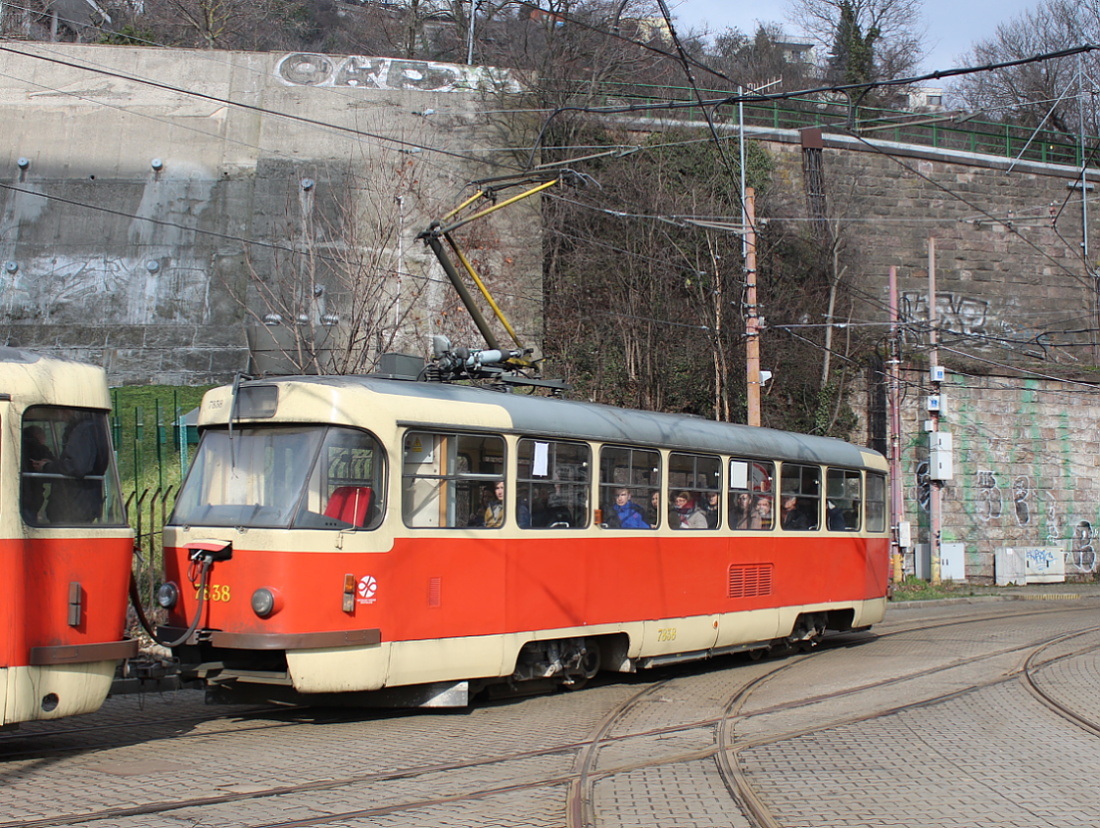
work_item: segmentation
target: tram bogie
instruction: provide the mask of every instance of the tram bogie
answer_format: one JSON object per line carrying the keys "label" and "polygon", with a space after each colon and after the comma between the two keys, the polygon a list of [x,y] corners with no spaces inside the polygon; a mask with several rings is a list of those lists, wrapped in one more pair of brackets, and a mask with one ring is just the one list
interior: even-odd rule
{"label": "tram bogie", "polygon": [[137,654],[137,642],[124,636],[133,539],[122,506],[107,419],[111,401],[102,369],[9,348],[0,348],[0,497],[19,508],[0,508],[0,597],[4,631],[0,638],[0,726],[87,713],[98,709],[109,692],[119,661]]}
{"label": "tram bogie", "polygon": [[[669,663],[786,646],[812,647],[827,630],[867,627],[884,616],[888,570],[885,460],[877,453],[836,440],[553,399],[490,393],[473,388],[362,377],[300,377],[248,382],[208,392],[200,413],[201,446],[164,533],[169,620],[161,635],[175,639],[183,667],[221,694],[329,703],[335,698],[429,704],[462,703],[479,690],[541,686],[580,687],[601,669],[628,672]],[[233,549],[223,561],[203,558],[211,544]]]}

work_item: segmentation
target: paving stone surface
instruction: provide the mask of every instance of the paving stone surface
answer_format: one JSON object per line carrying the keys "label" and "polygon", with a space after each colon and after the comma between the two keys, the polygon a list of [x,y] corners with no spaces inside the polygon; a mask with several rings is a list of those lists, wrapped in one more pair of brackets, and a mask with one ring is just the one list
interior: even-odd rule
{"label": "paving stone surface", "polygon": [[464,711],[273,710],[206,706],[196,690],[112,697],[97,714],[0,733],[0,828],[77,825],[93,828],[274,828],[278,826],[537,826],[611,828],[748,828],[756,824],[740,798],[738,785],[748,785],[778,825],[800,828],[883,826],[1066,828],[1100,824],[1100,600],[1090,595],[1020,601],[953,601],[899,606],[873,632],[838,636],[814,653],[756,662],[727,659],[600,681],[581,691],[476,705]]}

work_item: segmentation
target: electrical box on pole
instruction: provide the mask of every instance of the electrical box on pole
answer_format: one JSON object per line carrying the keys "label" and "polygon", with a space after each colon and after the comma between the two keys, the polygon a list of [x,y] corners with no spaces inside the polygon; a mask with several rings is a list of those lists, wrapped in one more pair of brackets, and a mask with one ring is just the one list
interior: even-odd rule
{"label": "electrical box on pole", "polygon": [[953,479],[953,453],[952,432],[934,431],[929,433],[929,476],[932,481],[946,481]]}

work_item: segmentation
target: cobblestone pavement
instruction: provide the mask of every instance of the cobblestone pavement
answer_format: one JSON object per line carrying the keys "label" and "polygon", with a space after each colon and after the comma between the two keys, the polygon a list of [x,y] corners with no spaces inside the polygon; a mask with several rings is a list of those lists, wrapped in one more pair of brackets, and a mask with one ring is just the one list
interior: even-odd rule
{"label": "cobblestone pavement", "polygon": [[[1088,723],[1100,723],[1100,590],[1015,594],[1026,601],[989,597],[898,605],[872,633],[841,635],[815,653],[761,661],[723,660],[613,680],[576,692],[478,705],[463,711],[414,713],[208,707],[197,690],[112,697],[98,714],[0,733],[0,828],[76,825],[104,828],[331,826],[561,826],[565,828],[748,828],[759,823],[739,797],[747,784],[778,826],[817,828],[840,826],[1091,826],[1100,822],[1100,732]],[[724,770],[718,739],[723,733],[730,748],[722,754],[736,774]]]}

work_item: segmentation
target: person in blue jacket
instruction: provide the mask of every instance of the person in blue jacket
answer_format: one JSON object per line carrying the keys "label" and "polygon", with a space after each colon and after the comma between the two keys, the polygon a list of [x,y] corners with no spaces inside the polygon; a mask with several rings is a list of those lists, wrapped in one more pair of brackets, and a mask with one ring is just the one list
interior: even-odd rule
{"label": "person in blue jacket", "polygon": [[616,489],[615,502],[608,511],[608,526],[613,528],[634,529],[648,529],[652,527],[646,521],[641,508],[632,501],[630,489],[625,488]]}

